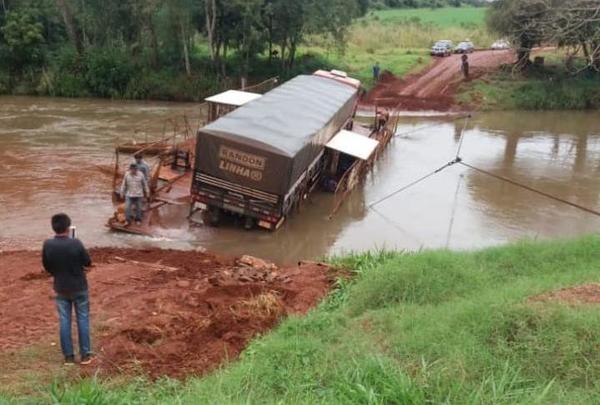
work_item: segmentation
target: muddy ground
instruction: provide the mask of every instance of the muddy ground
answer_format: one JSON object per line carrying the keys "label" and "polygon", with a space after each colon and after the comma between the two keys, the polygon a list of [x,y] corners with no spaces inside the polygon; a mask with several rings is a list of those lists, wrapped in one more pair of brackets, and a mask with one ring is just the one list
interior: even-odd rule
{"label": "muddy ground", "polygon": [[[94,367],[81,368],[86,374],[122,372],[140,373],[155,377],[161,376],[182,377],[189,374],[202,374],[211,370],[225,360],[235,359],[252,338],[276,325],[281,318],[290,314],[303,314],[320,301],[328,292],[337,274],[326,266],[316,263],[305,263],[292,268],[280,269],[269,263],[248,257],[240,259],[223,258],[200,252],[151,249],[141,250],[103,248],[90,250],[95,266],[89,274],[94,349],[98,356]],[[32,345],[50,346],[58,353],[57,319],[50,279],[42,271],[39,253],[24,251],[8,252],[0,252],[0,270],[3,280],[0,289],[0,356],[17,353]],[[29,364],[29,369],[35,369],[36,364]]]}
{"label": "muddy ground", "polygon": [[[411,111],[429,110],[448,111],[458,109],[454,100],[454,94],[459,85],[465,80],[461,70],[461,55],[453,55],[449,57],[436,58],[433,64],[424,71],[402,78],[397,77],[390,72],[384,72],[376,86],[366,94],[361,103],[364,106],[378,105],[384,107],[397,107],[402,110]],[[513,63],[515,57],[514,52],[509,50],[497,51],[485,50],[487,51],[478,51],[468,55],[470,66],[470,80],[477,78],[490,71],[496,69],[503,64]]]}
{"label": "muddy ground", "polygon": [[600,283],[593,283],[579,286],[565,288],[549,292],[529,298],[531,302],[541,302],[556,301],[571,304],[600,304]]}

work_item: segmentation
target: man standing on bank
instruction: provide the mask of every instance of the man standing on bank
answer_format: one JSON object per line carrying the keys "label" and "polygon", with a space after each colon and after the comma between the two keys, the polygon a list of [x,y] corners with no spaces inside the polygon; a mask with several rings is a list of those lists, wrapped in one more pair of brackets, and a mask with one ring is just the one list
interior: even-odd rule
{"label": "man standing on bank", "polygon": [[51,220],[52,229],[55,233],[55,237],[44,242],[42,254],[43,267],[54,279],[53,283],[56,294],[56,304],[59,316],[61,350],[65,358],[65,365],[71,365],[75,363],[71,326],[72,312],[74,307],[76,316],[79,342],[79,351],[81,358],[80,364],[85,365],[92,363],[92,355],[90,335],[89,298],[86,271],[92,265],[90,257],[82,242],[69,236],[71,221],[68,215],[60,213],[53,216]]}
{"label": "man standing on bank", "polygon": [[143,197],[149,198],[149,192],[148,181],[142,172],[138,170],[138,167],[136,163],[130,165],[129,171],[125,175],[121,187],[120,194],[126,201],[125,209],[126,219],[126,225],[128,227],[134,217],[132,210],[135,206],[135,220],[137,225],[141,225],[141,222],[143,214]]}

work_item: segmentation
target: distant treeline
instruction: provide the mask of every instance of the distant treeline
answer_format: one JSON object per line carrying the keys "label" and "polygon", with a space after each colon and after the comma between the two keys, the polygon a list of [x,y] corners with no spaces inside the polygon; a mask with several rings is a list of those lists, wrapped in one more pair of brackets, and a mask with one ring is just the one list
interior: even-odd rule
{"label": "distant treeline", "polygon": [[436,8],[452,6],[453,7],[459,7],[464,5],[473,6],[484,6],[489,4],[489,2],[482,0],[370,0],[370,7],[375,9],[392,8]]}
{"label": "distant treeline", "polygon": [[347,30],[354,18],[363,15],[368,10],[368,0],[51,0],[0,0],[0,93],[141,98],[164,98],[197,99],[242,76],[259,79],[269,75],[291,75],[301,62],[297,60],[297,48],[307,36],[323,37],[334,46],[343,47]]}

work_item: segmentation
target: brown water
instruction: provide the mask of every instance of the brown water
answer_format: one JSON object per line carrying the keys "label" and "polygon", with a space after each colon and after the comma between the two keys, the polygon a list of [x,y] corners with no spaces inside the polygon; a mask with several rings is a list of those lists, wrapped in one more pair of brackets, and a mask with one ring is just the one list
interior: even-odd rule
{"label": "brown water", "polygon": [[[441,118],[403,118],[399,133],[362,189],[356,191],[333,219],[328,220],[333,201],[330,195],[318,194],[276,234],[259,231],[248,232],[233,227],[211,228],[189,228],[185,218],[187,207],[169,207],[160,212],[161,237],[149,238],[110,233],[103,226],[113,210],[110,198],[111,178],[100,171],[97,166],[109,167],[114,163],[112,150],[117,138],[128,139],[135,134],[140,141],[162,136],[166,118],[196,113],[195,105],[188,104],[146,103],[16,97],[2,97],[0,101],[0,246],[37,247],[49,233],[48,218],[57,211],[67,211],[73,218],[80,236],[88,245],[156,246],[178,248],[200,247],[226,254],[250,254],[286,262],[357,250],[387,248],[410,249],[448,247],[452,249],[464,249],[492,245],[525,238],[556,238],[595,232],[600,228],[600,218],[459,166],[454,166],[377,206],[377,211],[366,209],[368,204],[442,165],[454,157],[463,123],[446,121]],[[558,112],[536,113],[509,112],[477,115],[468,125],[461,154],[465,161],[591,208],[600,209],[600,115],[596,112]],[[406,132],[426,126],[423,130],[401,135]]]}

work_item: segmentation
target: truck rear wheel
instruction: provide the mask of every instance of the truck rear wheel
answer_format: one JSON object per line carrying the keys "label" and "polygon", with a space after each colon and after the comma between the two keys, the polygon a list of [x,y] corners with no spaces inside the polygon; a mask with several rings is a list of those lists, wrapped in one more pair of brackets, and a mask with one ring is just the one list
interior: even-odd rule
{"label": "truck rear wheel", "polygon": [[209,225],[214,227],[218,227],[220,223],[221,219],[221,209],[216,207],[209,207],[209,208],[205,213],[204,217],[204,221]]}
{"label": "truck rear wheel", "polygon": [[255,219],[249,216],[246,216],[245,218],[244,225],[244,229],[247,230],[251,230],[253,229],[255,225]]}

